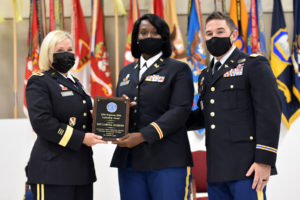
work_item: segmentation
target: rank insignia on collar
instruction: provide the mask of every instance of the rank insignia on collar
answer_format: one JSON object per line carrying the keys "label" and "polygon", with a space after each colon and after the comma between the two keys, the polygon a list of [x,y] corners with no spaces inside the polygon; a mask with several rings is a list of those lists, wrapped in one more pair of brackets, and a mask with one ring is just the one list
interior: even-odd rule
{"label": "rank insignia on collar", "polygon": [[164,82],[165,77],[164,76],[156,75],[150,75],[146,77],[145,80],[145,81],[154,82]]}
{"label": "rank insignia on collar", "polygon": [[225,68],[228,68],[229,67],[226,63],[225,66]]}
{"label": "rank insignia on collar", "polygon": [[155,68],[158,68],[159,66],[156,62],[154,65]]}
{"label": "rank insignia on collar", "polygon": [[138,64],[137,63],[134,67],[134,69],[137,69],[138,68]]}
{"label": "rank insignia on collar", "polygon": [[234,63],[234,60],[230,60],[231,63]]}
{"label": "rank insignia on collar", "polygon": [[247,60],[244,58],[242,59],[240,59],[236,62],[239,63],[243,63]]}
{"label": "rank insignia on collar", "polygon": [[72,127],[74,127],[76,124],[76,117],[70,117],[69,121],[69,125]]}
{"label": "rank insignia on collar", "polygon": [[160,60],[162,63],[164,61],[161,57]]}

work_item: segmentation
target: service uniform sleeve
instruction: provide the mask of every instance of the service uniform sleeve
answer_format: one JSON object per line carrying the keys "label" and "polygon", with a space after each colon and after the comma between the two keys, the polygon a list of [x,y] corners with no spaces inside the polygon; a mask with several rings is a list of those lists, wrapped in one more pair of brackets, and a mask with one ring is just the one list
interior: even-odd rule
{"label": "service uniform sleeve", "polygon": [[190,130],[196,130],[200,129],[205,128],[204,123],[204,118],[203,111],[199,108],[193,111],[191,111],[191,112],[186,123],[187,129]]}
{"label": "service uniform sleeve", "polygon": [[192,106],[194,89],[193,88],[192,74],[190,68],[184,63],[184,67],[180,68],[172,81],[172,93],[170,97],[169,105],[169,109],[155,121],[140,130],[146,141],[151,144],[157,141],[162,139],[169,134],[176,133],[178,129],[185,128],[185,124],[190,112]]}
{"label": "service uniform sleeve", "polygon": [[46,84],[45,80],[41,80],[45,77],[33,76],[29,79],[26,89],[26,99],[29,116],[31,124],[33,129],[38,135],[46,140],[57,144],[63,147],[69,148],[75,150],[79,149],[82,144],[85,134],[84,132],[77,130],[70,126],[66,124],[59,122],[53,115],[53,111],[55,105],[52,104],[50,91],[47,84]]}
{"label": "service uniform sleeve", "polygon": [[271,70],[269,63],[265,57],[260,56],[253,58],[250,55],[251,62],[251,66],[249,66],[249,72],[250,88],[253,105],[254,109],[255,119],[256,143],[255,162],[267,164],[273,166],[275,166],[279,136],[280,131],[281,115],[281,102],[277,85],[276,80]]}

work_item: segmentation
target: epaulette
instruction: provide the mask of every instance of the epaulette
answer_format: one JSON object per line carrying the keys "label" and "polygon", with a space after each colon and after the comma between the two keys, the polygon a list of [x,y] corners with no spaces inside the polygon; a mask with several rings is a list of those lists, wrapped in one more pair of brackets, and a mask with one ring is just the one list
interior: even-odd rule
{"label": "epaulette", "polygon": [[44,76],[44,73],[42,72],[35,72],[37,73],[33,73],[32,76]]}
{"label": "epaulette", "polygon": [[261,54],[254,53],[249,55],[250,57],[254,57],[261,56]]}

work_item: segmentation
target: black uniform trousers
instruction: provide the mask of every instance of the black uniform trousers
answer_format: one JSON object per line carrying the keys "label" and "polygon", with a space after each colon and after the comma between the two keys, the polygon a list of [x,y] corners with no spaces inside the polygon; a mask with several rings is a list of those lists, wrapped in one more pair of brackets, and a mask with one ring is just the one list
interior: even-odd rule
{"label": "black uniform trousers", "polygon": [[31,189],[33,194],[34,200],[93,200],[93,184],[84,185],[72,186],[68,186],[37,184],[31,184]]}

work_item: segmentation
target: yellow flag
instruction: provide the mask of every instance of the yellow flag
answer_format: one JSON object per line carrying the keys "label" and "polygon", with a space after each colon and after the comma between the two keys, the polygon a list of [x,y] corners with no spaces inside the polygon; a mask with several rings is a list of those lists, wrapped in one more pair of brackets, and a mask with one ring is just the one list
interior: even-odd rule
{"label": "yellow flag", "polygon": [[170,38],[172,42],[173,49],[172,54],[172,58],[179,59],[185,59],[186,55],[185,49],[183,41],[182,36],[178,23],[178,21],[176,9],[176,1],[174,0],[166,0],[165,13],[165,19],[169,26],[170,30]]}
{"label": "yellow flag", "polygon": [[23,20],[22,16],[23,8],[22,0],[12,0],[13,7],[15,14],[17,23],[18,22]]}
{"label": "yellow flag", "polygon": [[114,0],[115,9],[116,7],[120,12],[121,14],[125,15],[126,13],[126,9],[125,11],[124,5],[122,0]]}
{"label": "yellow flag", "polygon": [[5,20],[2,16],[0,12],[0,23],[4,22]]}
{"label": "yellow flag", "polygon": [[235,43],[236,46],[242,51],[246,52],[247,37],[248,27],[248,13],[245,5],[244,0],[231,0],[230,10],[229,15],[233,20],[234,21],[236,26],[239,33],[238,37]]}

